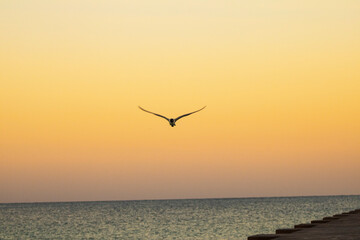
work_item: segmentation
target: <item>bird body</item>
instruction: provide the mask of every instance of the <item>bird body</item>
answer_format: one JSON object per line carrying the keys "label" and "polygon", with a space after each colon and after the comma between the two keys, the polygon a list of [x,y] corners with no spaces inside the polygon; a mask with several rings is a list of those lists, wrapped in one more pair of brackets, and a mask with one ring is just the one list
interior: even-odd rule
{"label": "bird body", "polygon": [[171,126],[172,127],[176,126],[175,122],[180,119],[184,117],[200,111],[204,109],[207,106],[205,106],[202,108],[196,111],[182,115],[174,119],[172,118],[168,118],[162,115],[154,113],[144,109],[143,108],[139,106],[140,109],[148,113],[150,113],[159,117],[163,118],[167,120]]}
{"label": "bird body", "polygon": [[168,120],[170,121],[169,122],[171,126],[172,127],[176,126],[175,122],[177,122],[172,118]]}

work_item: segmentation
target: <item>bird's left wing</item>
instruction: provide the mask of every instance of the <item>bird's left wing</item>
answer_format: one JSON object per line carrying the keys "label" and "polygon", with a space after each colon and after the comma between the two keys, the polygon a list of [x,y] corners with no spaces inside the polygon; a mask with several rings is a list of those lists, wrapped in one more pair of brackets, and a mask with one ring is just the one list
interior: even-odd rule
{"label": "bird's left wing", "polygon": [[204,107],[196,111],[182,115],[176,118],[175,121],[176,121],[184,117],[192,114],[200,111],[204,109],[206,106],[204,106]]}
{"label": "bird's left wing", "polygon": [[168,121],[170,120],[166,117],[159,114],[154,113],[144,109],[142,107],[138,106],[140,109],[144,111],[155,115],[163,118],[167,120]]}

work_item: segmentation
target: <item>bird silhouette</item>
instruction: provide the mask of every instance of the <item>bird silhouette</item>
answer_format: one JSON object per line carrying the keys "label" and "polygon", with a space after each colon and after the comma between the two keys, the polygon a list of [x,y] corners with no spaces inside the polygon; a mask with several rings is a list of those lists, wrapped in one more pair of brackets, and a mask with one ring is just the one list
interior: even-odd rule
{"label": "bird silhouette", "polygon": [[166,119],[168,121],[171,126],[172,127],[176,126],[175,122],[184,117],[200,111],[204,109],[207,106],[205,106],[202,108],[193,112],[182,115],[174,119],[175,118],[168,118],[162,115],[154,113],[150,111],[146,110],[139,106],[140,109],[148,113],[150,113],[162,118]]}

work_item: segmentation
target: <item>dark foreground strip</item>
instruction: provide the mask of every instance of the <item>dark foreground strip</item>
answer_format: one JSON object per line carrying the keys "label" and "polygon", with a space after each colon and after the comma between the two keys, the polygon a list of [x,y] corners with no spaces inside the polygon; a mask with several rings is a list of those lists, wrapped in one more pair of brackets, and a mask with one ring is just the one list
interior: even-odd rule
{"label": "dark foreground strip", "polygon": [[[300,231],[304,231],[301,229],[306,229],[311,228],[338,220],[350,216],[354,214],[360,214],[360,209],[357,209],[352,211],[343,213],[341,214],[337,214],[331,217],[325,217],[321,220],[314,220],[309,223],[295,225],[294,228],[282,229],[278,229],[276,230],[276,234],[261,234],[253,235],[248,237],[248,240],[264,240],[275,239],[284,236],[290,236],[289,234]],[[359,225],[360,227],[360,222]],[[360,235],[359,238],[360,240]]]}

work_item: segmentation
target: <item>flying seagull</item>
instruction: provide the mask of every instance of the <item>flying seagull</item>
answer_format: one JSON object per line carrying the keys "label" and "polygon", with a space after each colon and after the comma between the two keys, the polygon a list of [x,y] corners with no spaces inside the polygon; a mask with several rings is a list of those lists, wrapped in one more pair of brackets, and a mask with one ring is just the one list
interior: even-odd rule
{"label": "flying seagull", "polygon": [[200,111],[204,109],[207,106],[205,106],[202,108],[193,112],[182,115],[176,118],[175,119],[171,118],[170,119],[166,117],[159,114],[154,113],[144,109],[143,108],[139,106],[140,109],[144,111],[155,115],[159,117],[161,117],[167,120],[171,126],[172,127],[176,126],[175,125],[175,122],[180,119],[184,117]]}

